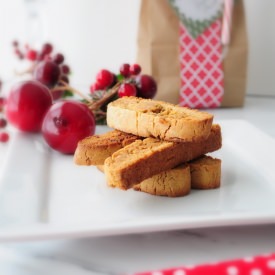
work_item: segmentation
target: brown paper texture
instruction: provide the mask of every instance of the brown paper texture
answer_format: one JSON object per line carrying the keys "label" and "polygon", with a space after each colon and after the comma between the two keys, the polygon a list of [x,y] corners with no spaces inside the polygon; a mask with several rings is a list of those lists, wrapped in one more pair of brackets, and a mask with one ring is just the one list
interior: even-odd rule
{"label": "brown paper texture", "polygon": [[[155,99],[167,101],[175,104],[179,103],[180,72],[179,53],[179,19],[167,0],[142,0],[141,5],[139,22],[137,56],[137,61],[142,67],[144,73],[152,75],[156,80],[158,84],[158,92]],[[247,60],[248,50],[243,0],[236,0],[233,12],[231,38],[223,64],[224,72],[224,95],[221,106],[226,107],[234,107],[243,105],[246,91],[247,71]]]}

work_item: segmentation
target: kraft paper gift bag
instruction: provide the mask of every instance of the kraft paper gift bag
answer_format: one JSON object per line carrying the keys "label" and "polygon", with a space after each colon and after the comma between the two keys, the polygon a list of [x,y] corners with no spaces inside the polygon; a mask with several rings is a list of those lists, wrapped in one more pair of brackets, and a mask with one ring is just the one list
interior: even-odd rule
{"label": "kraft paper gift bag", "polygon": [[246,91],[247,71],[247,61],[248,49],[243,0],[170,0],[141,0],[141,4],[138,35],[138,41],[137,62],[141,64],[144,73],[150,74],[157,80],[158,88],[156,99],[167,101],[172,103],[195,108],[234,107],[243,105]]}

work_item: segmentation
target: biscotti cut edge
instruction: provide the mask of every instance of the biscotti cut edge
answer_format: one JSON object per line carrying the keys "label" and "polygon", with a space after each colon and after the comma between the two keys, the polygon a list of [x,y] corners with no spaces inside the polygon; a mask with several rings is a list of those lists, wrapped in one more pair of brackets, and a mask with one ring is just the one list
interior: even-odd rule
{"label": "biscotti cut edge", "polygon": [[[191,189],[191,177],[190,168],[188,164],[183,164],[174,168],[160,173],[145,180],[138,184],[133,186],[133,189],[136,191],[144,192],[151,195],[159,196],[176,197],[180,197],[185,196],[189,194]],[[104,165],[98,165],[97,168],[100,171],[104,173]]]}
{"label": "biscotti cut edge", "polygon": [[126,190],[141,182],[146,179],[166,170],[176,167],[176,166],[189,161],[207,153],[215,151],[221,148],[222,142],[221,129],[219,125],[216,124],[212,126],[210,134],[206,139],[192,142],[179,142],[177,143],[157,140],[152,138],[147,138],[143,140],[139,140],[117,151],[110,157],[105,160],[104,164],[104,168],[108,185],[117,187]]}
{"label": "biscotti cut edge", "polygon": [[219,188],[221,183],[221,160],[217,158],[214,158],[210,156],[204,156],[192,161],[189,163],[191,175],[191,188],[194,189],[210,189]]}
{"label": "biscotti cut edge", "polygon": [[116,151],[133,142],[138,139],[142,138],[128,133],[126,133],[116,130],[112,130],[100,135],[95,135],[85,138],[78,142],[76,150],[74,154],[74,163],[78,165],[103,165],[106,158],[112,155]]}
{"label": "biscotti cut edge", "polygon": [[141,191],[149,194],[158,196],[179,197],[184,196],[190,194],[191,184],[191,178],[190,167],[185,164],[178,166],[174,168],[160,173],[142,181],[140,184],[134,185],[133,189],[137,191]]}
{"label": "biscotti cut edge", "polygon": [[108,126],[122,131],[145,137],[153,137],[169,141],[175,141],[179,142],[184,141],[191,141],[201,139],[207,137],[210,132],[213,119],[213,115],[206,112],[179,106],[165,102],[134,97],[123,97],[108,104],[107,115],[107,122]]}

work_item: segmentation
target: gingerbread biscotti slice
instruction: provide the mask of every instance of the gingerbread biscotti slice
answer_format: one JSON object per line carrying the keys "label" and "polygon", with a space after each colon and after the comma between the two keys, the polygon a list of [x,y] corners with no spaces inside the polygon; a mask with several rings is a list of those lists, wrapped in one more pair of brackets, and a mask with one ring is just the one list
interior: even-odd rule
{"label": "gingerbread biscotti slice", "polygon": [[[145,180],[138,184],[133,186],[133,190],[144,192],[153,195],[159,196],[178,197],[184,196],[190,193],[191,185],[191,177],[190,168],[188,164],[183,164],[174,168],[160,173]],[[98,165],[97,167],[100,171],[104,173],[104,165]]]}
{"label": "gingerbread biscotti slice", "polygon": [[180,197],[189,194],[191,187],[191,180],[190,167],[184,164],[174,168],[160,173],[142,181],[140,184],[134,185],[133,190],[145,192],[152,195],[162,196],[175,197]]}
{"label": "gingerbread biscotti slice", "polygon": [[106,158],[112,155],[116,151],[133,142],[141,138],[131,134],[125,133],[117,130],[113,130],[104,134],[91,136],[84,139],[79,142],[78,143],[74,156],[74,162],[79,165],[103,165]]}
{"label": "gingerbread biscotti slice", "polygon": [[107,115],[107,125],[113,128],[136,135],[146,137],[155,137],[163,140],[179,142],[182,141],[191,141],[201,139],[207,137],[210,132],[213,119],[213,115],[208,113],[183,107],[160,101],[153,100],[134,97],[123,97],[108,104]]}
{"label": "gingerbread biscotti slice", "polygon": [[166,170],[173,168],[183,163],[194,159],[209,152],[215,151],[221,148],[222,142],[221,130],[219,125],[213,125],[210,134],[206,139],[190,142],[173,142],[163,141],[152,138],[147,138],[143,140],[138,140],[112,154],[112,156],[107,158],[104,163],[104,170],[106,175],[107,183],[111,186],[118,187],[125,190],[130,188],[146,179]]}
{"label": "gingerbread biscotti slice", "polygon": [[[158,174],[141,182],[141,183],[133,186],[133,190],[144,192],[152,195],[174,197],[180,197],[189,194],[190,188],[195,189],[212,189],[220,187],[221,179],[221,160],[213,157],[205,155],[199,158],[184,164]],[[100,165],[102,166],[97,166],[100,171],[104,172],[104,165]]]}
{"label": "gingerbread biscotti slice", "polygon": [[217,158],[214,158],[210,156],[203,156],[199,158],[190,162],[189,163],[191,175],[191,188],[194,189],[211,189],[220,187],[221,177],[221,160]]}

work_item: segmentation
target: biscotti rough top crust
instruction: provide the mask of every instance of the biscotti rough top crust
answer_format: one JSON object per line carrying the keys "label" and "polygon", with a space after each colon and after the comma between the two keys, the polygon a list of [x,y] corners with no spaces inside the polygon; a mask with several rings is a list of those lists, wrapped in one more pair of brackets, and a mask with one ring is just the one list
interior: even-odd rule
{"label": "biscotti rough top crust", "polygon": [[134,97],[123,97],[108,104],[107,115],[107,124],[111,127],[125,132],[144,137],[155,137],[163,140],[180,142],[183,141],[192,141],[207,137],[210,132],[213,119],[213,115],[208,113],[183,107],[160,101],[153,100]]}

